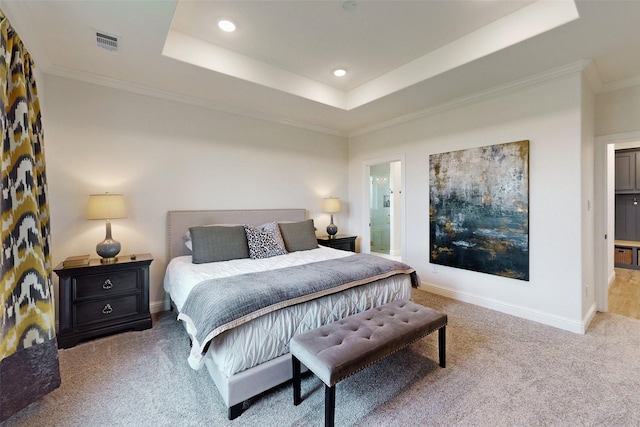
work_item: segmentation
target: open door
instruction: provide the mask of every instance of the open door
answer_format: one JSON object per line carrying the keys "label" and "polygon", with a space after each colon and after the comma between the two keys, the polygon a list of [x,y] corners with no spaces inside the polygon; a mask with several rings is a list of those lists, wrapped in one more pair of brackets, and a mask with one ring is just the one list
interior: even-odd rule
{"label": "open door", "polygon": [[390,253],[391,208],[391,192],[390,163],[376,164],[370,168],[370,247],[372,253],[386,254]]}
{"label": "open door", "polygon": [[369,251],[374,254],[402,259],[402,211],[403,207],[402,196],[402,176],[401,161],[392,161],[369,165],[368,181],[369,215],[369,231],[368,235]]}

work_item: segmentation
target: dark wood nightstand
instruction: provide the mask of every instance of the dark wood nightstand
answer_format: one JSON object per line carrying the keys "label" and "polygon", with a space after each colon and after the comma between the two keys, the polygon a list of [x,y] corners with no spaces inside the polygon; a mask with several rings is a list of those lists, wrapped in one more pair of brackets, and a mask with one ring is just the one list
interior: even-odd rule
{"label": "dark wood nightstand", "polygon": [[355,252],[356,251],[355,242],[357,236],[353,236],[341,235],[338,234],[333,237],[325,236],[317,237],[318,244],[325,246],[331,247],[337,249]]}
{"label": "dark wood nightstand", "polygon": [[103,265],[99,259],[91,259],[88,265],[77,267],[63,267],[62,262],[54,270],[59,278],[59,331],[57,336],[59,348],[73,347],[81,340],[126,330],[142,330],[151,328],[152,324],[149,308],[149,267],[154,258],[149,254],[138,254],[133,261],[130,256],[119,256],[117,262]]}

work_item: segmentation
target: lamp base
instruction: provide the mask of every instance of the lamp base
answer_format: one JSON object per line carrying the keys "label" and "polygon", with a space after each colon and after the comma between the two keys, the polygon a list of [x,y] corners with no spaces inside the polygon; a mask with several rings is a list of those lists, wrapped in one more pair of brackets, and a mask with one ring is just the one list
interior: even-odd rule
{"label": "lamp base", "polygon": [[333,237],[336,233],[337,235],[338,228],[335,224],[332,223],[327,226],[327,232],[330,237]]}
{"label": "lamp base", "polygon": [[96,245],[96,251],[98,255],[102,258],[101,263],[112,263],[117,261],[116,255],[120,252],[121,248],[121,244],[119,242],[112,239],[111,230],[111,224],[108,219],[106,222],[106,233],[105,240],[101,242]]}
{"label": "lamp base", "polygon": [[105,239],[105,240],[97,244],[96,249],[97,254],[102,258],[101,263],[108,263],[117,261],[116,255],[120,252],[121,248],[121,244],[115,240],[109,239]]}

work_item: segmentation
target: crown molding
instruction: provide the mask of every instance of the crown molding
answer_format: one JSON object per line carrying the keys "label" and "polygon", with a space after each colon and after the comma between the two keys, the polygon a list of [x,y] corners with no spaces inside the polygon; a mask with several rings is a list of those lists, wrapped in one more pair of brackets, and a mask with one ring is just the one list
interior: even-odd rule
{"label": "crown molding", "polygon": [[583,71],[590,61],[582,60],[567,65],[501,85],[478,92],[432,107],[359,129],[355,131],[349,132],[348,137],[350,138],[362,135],[400,124],[420,119],[437,114],[480,102],[504,94],[520,90],[546,82],[583,72]]}
{"label": "crown molding", "polygon": [[259,113],[248,109],[236,107],[205,100],[201,98],[183,95],[170,91],[158,89],[57,66],[45,66],[43,73],[143,95],[236,115],[240,116],[303,129],[345,138],[352,138],[400,124],[409,122],[486,100],[496,96],[519,90],[578,73],[584,73],[589,83],[596,94],[618,90],[629,87],[640,85],[640,76],[621,80],[610,83],[602,83],[597,68],[592,60],[580,60],[561,67],[468,95],[445,103],[348,132],[333,129],[263,113]]}
{"label": "crown molding", "polygon": [[636,76],[628,78],[619,80],[608,83],[604,83],[601,85],[601,89],[598,93],[605,93],[640,85],[640,76]]}
{"label": "crown molding", "polygon": [[591,87],[596,94],[601,92],[603,87],[602,81],[594,61],[590,59],[584,70],[584,74]]}
{"label": "crown molding", "polygon": [[591,59],[585,69],[585,74],[591,86],[596,94],[598,94],[610,92],[628,88],[640,85],[640,76],[635,76],[606,83],[603,82],[597,69],[597,67],[594,61]]}
{"label": "crown molding", "polygon": [[328,128],[264,113],[256,112],[248,109],[226,105],[191,96],[178,94],[174,92],[131,83],[119,80],[57,66],[48,66],[42,71],[46,74],[70,79],[138,94],[208,109],[268,122],[295,127],[341,137],[346,138],[348,133],[339,130]]}

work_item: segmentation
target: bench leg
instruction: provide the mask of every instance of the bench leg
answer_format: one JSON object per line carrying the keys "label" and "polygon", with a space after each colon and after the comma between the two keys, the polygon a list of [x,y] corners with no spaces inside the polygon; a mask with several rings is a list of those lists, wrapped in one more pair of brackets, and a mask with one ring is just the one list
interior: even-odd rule
{"label": "bench leg", "polygon": [[446,325],[441,327],[438,331],[439,353],[439,363],[440,367],[445,368],[446,366]]}
{"label": "bench leg", "polygon": [[299,360],[294,356],[292,356],[293,380],[293,398],[295,407],[301,403],[301,364]]}
{"label": "bench leg", "polygon": [[325,385],[325,427],[334,427],[335,403],[335,385],[330,387],[330,386]]}

